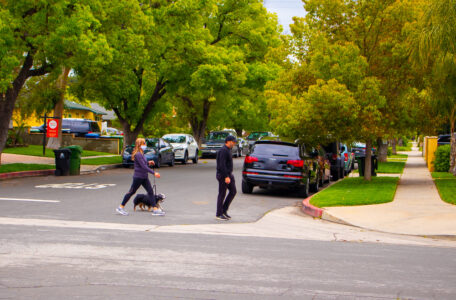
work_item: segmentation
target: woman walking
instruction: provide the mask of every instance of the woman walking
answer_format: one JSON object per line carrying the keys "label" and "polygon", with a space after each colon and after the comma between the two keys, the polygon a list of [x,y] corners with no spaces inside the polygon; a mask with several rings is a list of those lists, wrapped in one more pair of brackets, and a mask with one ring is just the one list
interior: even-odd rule
{"label": "woman walking", "polygon": [[146,147],[145,139],[141,138],[137,138],[134,149],[132,153],[132,159],[134,162],[134,169],[133,182],[129,191],[124,197],[122,203],[116,210],[120,214],[125,216],[129,214],[124,208],[129,200],[136,192],[141,185],[144,187],[147,192],[149,199],[152,204],[153,208],[152,215],[157,216],[161,216],[165,215],[165,212],[157,206],[155,196],[150,182],[148,178],[148,173],[153,174],[156,178],[160,178],[160,174],[158,172],[154,172],[149,166],[149,164],[155,165],[153,161],[148,163],[144,155],[144,151]]}

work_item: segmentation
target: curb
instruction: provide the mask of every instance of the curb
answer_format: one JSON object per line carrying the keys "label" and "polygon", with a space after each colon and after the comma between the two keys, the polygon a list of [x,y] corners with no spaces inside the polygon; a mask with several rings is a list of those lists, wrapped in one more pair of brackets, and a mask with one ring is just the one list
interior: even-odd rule
{"label": "curb", "polygon": [[323,218],[322,217],[324,210],[320,208],[314,206],[310,204],[310,200],[313,196],[313,195],[303,200],[301,209],[304,213],[313,217],[319,218]]}
{"label": "curb", "polygon": [[[24,171],[14,172],[4,173],[0,173],[0,180],[4,180],[11,179],[28,177],[47,176],[54,175],[55,173],[55,169],[49,169],[47,170]],[[81,170],[80,175],[85,175],[89,174],[98,173],[102,171],[111,169],[120,168],[122,167],[122,164],[116,164],[114,165],[103,165],[94,170],[86,171],[82,171]]]}
{"label": "curb", "polygon": [[0,174],[0,180],[10,179],[26,177],[45,176],[54,175],[55,169],[50,169],[48,170],[44,170],[28,171],[24,171],[14,172],[4,173]]}

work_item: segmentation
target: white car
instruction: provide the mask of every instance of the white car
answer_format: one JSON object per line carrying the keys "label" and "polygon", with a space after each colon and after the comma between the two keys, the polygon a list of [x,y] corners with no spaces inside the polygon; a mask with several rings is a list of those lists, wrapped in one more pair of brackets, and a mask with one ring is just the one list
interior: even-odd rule
{"label": "white car", "polygon": [[188,134],[165,134],[162,138],[173,146],[175,151],[175,161],[181,161],[185,165],[189,159],[192,159],[193,163],[197,164],[198,160],[198,145],[196,141],[192,135]]}

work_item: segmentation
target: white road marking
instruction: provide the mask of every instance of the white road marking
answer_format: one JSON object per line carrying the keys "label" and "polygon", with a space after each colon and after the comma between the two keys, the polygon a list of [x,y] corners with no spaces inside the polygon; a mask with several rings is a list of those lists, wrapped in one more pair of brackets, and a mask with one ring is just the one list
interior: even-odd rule
{"label": "white road marking", "polygon": [[64,183],[62,184],[52,184],[38,185],[34,187],[37,188],[56,188],[61,189],[59,188],[72,189],[100,189],[112,186],[114,186],[117,184],[102,184],[94,183],[90,184],[78,183]]}
{"label": "white road marking", "polygon": [[48,200],[32,199],[14,198],[0,198],[0,201],[18,201],[35,202],[41,202],[54,203],[58,203],[61,201],[57,200]]}

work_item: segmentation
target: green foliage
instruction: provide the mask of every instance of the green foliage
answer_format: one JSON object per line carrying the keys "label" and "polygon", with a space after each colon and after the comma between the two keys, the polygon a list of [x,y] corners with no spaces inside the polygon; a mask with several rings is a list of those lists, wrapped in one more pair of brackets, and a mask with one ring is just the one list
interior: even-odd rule
{"label": "green foliage", "polygon": [[435,153],[435,159],[433,162],[435,169],[435,171],[440,172],[448,172],[450,168],[450,160],[451,146],[449,145],[444,145],[438,147]]}
{"label": "green foliage", "polygon": [[387,162],[379,162],[378,165],[377,173],[397,174],[402,174],[405,166],[405,162],[397,161],[389,161]]}
{"label": "green foliage", "polygon": [[122,156],[118,155],[120,156],[115,156],[96,158],[91,158],[81,159],[81,164],[84,165],[102,165],[117,164],[121,164],[122,162]]}
{"label": "green foliage", "polygon": [[[7,153],[23,155],[38,156],[43,156],[43,149],[42,145],[29,145],[26,147],[6,148],[3,153]],[[84,150],[82,154],[82,157],[91,156],[95,156],[112,155],[112,153],[100,152],[96,151]],[[53,149],[46,149],[46,157],[54,158],[54,154]]]}
{"label": "green foliage", "polygon": [[315,206],[320,207],[344,206],[367,205],[385,203],[393,201],[399,177],[373,177],[371,182],[364,181],[362,177],[354,177],[352,178],[346,178],[327,188],[312,197],[310,203]]}

